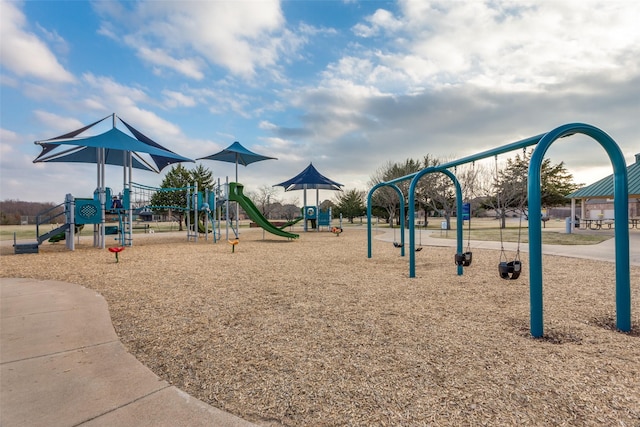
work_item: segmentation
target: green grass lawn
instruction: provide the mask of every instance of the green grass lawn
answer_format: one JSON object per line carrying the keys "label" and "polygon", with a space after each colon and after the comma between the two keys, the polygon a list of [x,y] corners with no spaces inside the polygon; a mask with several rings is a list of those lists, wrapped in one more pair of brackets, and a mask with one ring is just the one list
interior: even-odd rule
{"label": "green grass lawn", "polygon": [[[13,240],[15,232],[17,240],[36,240],[36,225],[2,225],[0,228],[0,241],[9,240]],[[151,229],[153,229],[155,233],[178,231],[179,229],[177,222],[158,222],[156,223],[148,223]],[[80,234],[82,236],[93,236],[93,226],[89,224],[84,227]],[[40,233],[43,234],[56,228],[55,224],[40,225]],[[133,229],[134,234],[146,232],[142,229]],[[106,226],[118,226],[117,223],[106,222]]]}
{"label": "green grass lawn", "polygon": [[[569,234],[564,233],[564,222],[548,222],[542,233],[543,243],[559,245],[573,245],[596,244],[611,238],[611,233],[602,232]],[[495,220],[480,219],[472,221],[471,240],[500,241],[500,231]],[[0,230],[0,240],[13,240],[15,231],[18,240],[35,240],[36,232],[36,225],[1,225]],[[155,233],[178,231],[179,227],[176,222],[155,222],[149,224]],[[518,229],[517,224],[510,224],[507,228],[502,230],[502,240],[506,242],[518,242]],[[434,220],[429,223],[427,230],[438,232],[444,237],[453,239],[457,236],[454,229],[446,232],[440,230],[440,222]],[[524,222],[521,231],[521,243],[528,243],[528,230]],[[93,232],[93,227],[87,224],[81,232],[81,236],[91,236]],[[349,224],[347,221],[343,221],[343,227],[366,227],[366,223]],[[41,226],[41,233],[51,230],[56,226],[52,224]],[[388,228],[388,224],[381,223],[373,227],[383,230]],[[240,221],[240,228],[249,227],[249,221]],[[465,227],[463,236],[467,241],[469,230]],[[133,233],[144,233],[144,230],[135,229]],[[301,225],[294,228],[295,233],[301,229]],[[107,223],[107,225],[117,225],[117,223]],[[451,225],[455,225],[454,219]]]}

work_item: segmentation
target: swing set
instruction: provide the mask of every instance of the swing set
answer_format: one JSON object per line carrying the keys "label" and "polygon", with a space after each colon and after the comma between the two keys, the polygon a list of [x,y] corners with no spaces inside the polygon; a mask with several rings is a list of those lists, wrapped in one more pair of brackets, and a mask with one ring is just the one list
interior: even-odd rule
{"label": "swing set", "polygon": [[[454,256],[455,265],[459,267],[459,275],[462,274],[462,267],[468,267],[472,264],[473,256],[470,243],[471,239],[471,212],[470,203],[461,204],[462,208],[457,211],[462,213],[457,215],[458,221],[458,228],[460,232],[458,235],[458,250]],[[520,217],[518,229],[518,236],[516,252],[514,258],[510,260],[506,253],[504,246],[504,238],[501,223],[499,227],[500,233],[500,244],[501,246],[498,267],[499,278],[507,280],[517,280],[520,276],[523,269],[523,265],[520,256],[520,251],[522,224],[522,213],[524,205],[524,198],[520,205]],[[423,173],[441,172],[447,174],[452,180],[456,186],[458,199],[460,200],[461,188],[455,175],[446,169],[431,167],[423,170]],[[401,256],[404,256],[404,239],[398,241],[396,237],[396,228],[393,226],[393,244],[395,248],[401,249]],[[467,245],[463,252],[460,243],[463,239],[463,226],[465,218],[467,221]],[[414,253],[423,250],[422,241],[422,234],[420,231],[419,246],[412,245]],[[499,190],[496,195],[497,205],[497,211],[504,215],[504,206],[501,212],[500,195]],[[410,226],[410,240],[415,242],[415,225]],[[496,153],[495,157],[496,180],[499,175],[498,164],[498,156]],[[401,212],[401,233],[404,234],[404,219],[402,209]],[[397,189],[401,198],[402,195],[395,184],[390,184]],[[415,182],[419,174],[413,174]],[[457,167],[454,165],[454,171],[457,172]],[[459,207],[461,202],[458,200]]]}
{"label": "swing set", "polygon": [[[560,139],[577,134],[588,136],[597,142],[606,152],[612,165],[614,173],[614,210],[616,289],[616,326],[618,330],[628,333],[631,329],[631,305],[628,212],[628,175],[623,153],[615,141],[603,131],[591,125],[580,123],[573,123],[560,126],[551,131],[436,166],[429,167],[417,172],[385,182],[378,183],[369,190],[367,201],[368,258],[372,258],[372,235],[371,231],[372,195],[380,187],[389,186],[396,191],[401,202],[400,207],[403,212],[405,200],[396,183],[410,180],[408,195],[409,215],[409,278],[415,278],[415,197],[417,183],[422,176],[428,173],[439,172],[444,173],[451,177],[456,187],[456,203],[458,212],[462,212],[462,201],[461,190],[456,178],[448,169],[464,164],[531,146],[535,146],[529,162],[527,182],[528,211],[535,214],[541,211],[541,170],[545,154],[551,144]],[[541,221],[531,221],[528,228],[529,242],[530,331],[533,337],[543,337],[543,309],[542,250]],[[510,261],[502,252],[498,268],[501,278],[508,280],[516,280],[522,274],[522,263],[519,256],[521,228],[520,224],[517,250],[514,259]],[[458,275],[462,275],[465,261],[462,259],[463,233],[462,215],[457,215],[457,252],[456,263]],[[404,219],[401,215],[401,238],[404,243]],[[404,244],[400,252],[404,255]]]}

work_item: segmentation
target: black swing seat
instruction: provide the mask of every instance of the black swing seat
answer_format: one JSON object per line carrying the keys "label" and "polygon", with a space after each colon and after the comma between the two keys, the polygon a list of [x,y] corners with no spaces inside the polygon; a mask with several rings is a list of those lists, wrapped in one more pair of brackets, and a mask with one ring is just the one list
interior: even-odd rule
{"label": "black swing seat", "polygon": [[468,251],[464,253],[463,267],[464,266],[470,266],[472,262],[472,252],[470,251]]}
{"label": "black swing seat", "polygon": [[398,248],[402,248],[403,246],[403,244],[397,242],[393,242],[394,247]]}
{"label": "black swing seat", "polygon": [[468,251],[467,252],[461,253],[456,253],[455,256],[455,261],[456,265],[467,266],[471,265],[472,261],[472,252]]}
{"label": "black swing seat", "polygon": [[498,267],[500,276],[502,279],[509,280],[516,280],[520,276],[522,269],[522,263],[516,259],[515,261],[505,262],[507,261],[500,262]]}

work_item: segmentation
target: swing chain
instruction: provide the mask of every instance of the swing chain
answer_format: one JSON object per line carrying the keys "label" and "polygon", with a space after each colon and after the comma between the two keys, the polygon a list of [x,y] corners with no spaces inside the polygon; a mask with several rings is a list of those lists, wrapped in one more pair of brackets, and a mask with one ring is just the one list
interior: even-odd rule
{"label": "swing chain", "polygon": [[[500,189],[498,185],[497,187],[496,202],[497,206],[497,210],[499,217],[499,230],[500,234],[501,252],[501,260],[504,255],[506,261],[506,256],[504,248],[503,240],[502,223],[502,218],[503,214],[500,210]],[[495,158],[496,183],[498,183],[499,179],[498,158],[497,153],[494,158]]]}
{"label": "swing chain", "polygon": [[[520,249],[522,225],[522,219],[524,203],[524,199],[520,206],[520,210],[517,247],[515,256],[513,261],[508,261],[504,248],[502,224],[499,224],[501,249],[500,260],[498,268],[501,279],[512,280],[517,280],[522,271],[522,264],[520,260]],[[496,176],[497,181],[499,176],[498,163],[498,158],[496,154],[495,158]],[[496,197],[498,208],[498,212],[500,212],[500,194],[499,189]],[[523,148],[523,155],[526,155],[526,149]],[[500,218],[503,219],[504,211]]]}

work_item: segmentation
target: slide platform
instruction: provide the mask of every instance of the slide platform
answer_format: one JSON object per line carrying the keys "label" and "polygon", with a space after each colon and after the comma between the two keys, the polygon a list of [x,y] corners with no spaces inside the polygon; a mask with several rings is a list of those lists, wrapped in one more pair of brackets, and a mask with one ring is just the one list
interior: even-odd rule
{"label": "slide platform", "polygon": [[244,209],[248,216],[253,221],[266,231],[272,234],[292,239],[296,239],[300,236],[294,233],[290,233],[280,229],[269,222],[262,214],[252,201],[243,194],[243,184],[232,182],[229,185],[229,200],[238,202],[240,206]]}

